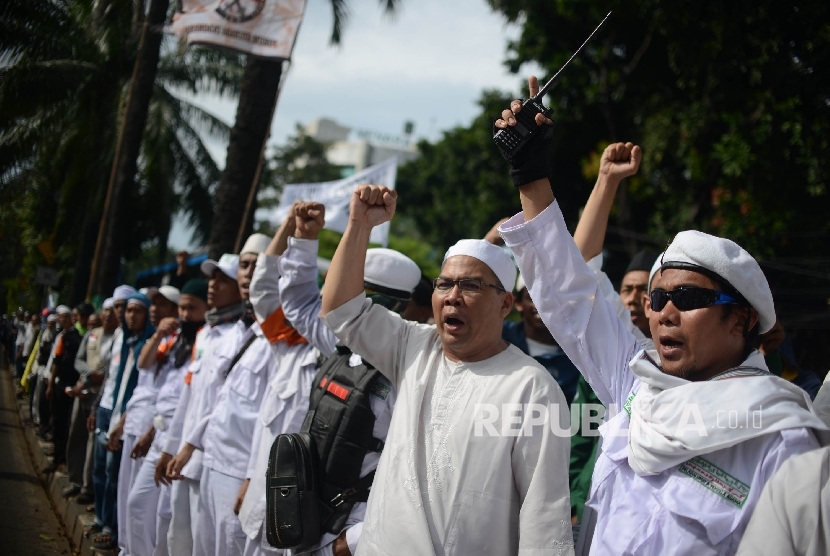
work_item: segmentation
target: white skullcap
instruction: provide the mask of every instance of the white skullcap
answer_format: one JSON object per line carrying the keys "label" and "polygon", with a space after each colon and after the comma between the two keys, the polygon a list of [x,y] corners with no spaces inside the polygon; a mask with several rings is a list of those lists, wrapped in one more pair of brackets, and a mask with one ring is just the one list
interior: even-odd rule
{"label": "white skullcap", "polygon": [[767,280],[757,261],[747,252],[733,241],[696,231],[685,231],[677,234],[663,255],[661,269],[686,269],[713,275],[736,290],[759,314],[760,333],[766,333],[774,326],[776,319],[773,298]]}
{"label": "white skullcap", "polygon": [[56,322],[57,320],[57,316],[53,314],[50,314],[47,318],[47,322]]}
{"label": "white skullcap", "polygon": [[485,264],[494,272],[502,287],[507,291],[516,281],[517,270],[508,253],[503,249],[484,240],[472,239],[465,239],[459,241],[446,252],[443,262],[452,257],[462,255],[476,258]]}
{"label": "white skullcap", "polygon": [[55,312],[57,314],[66,314],[71,315],[71,311],[69,307],[65,305],[58,305],[60,306],[56,307]]}
{"label": "white skullcap", "polygon": [[647,291],[650,293],[652,289],[652,283],[655,275],[659,269],[660,271],[663,256],[665,252],[661,252],[657,257],[655,261],[650,270],[649,275]]}
{"label": "white skullcap", "polygon": [[257,255],[265,251],[271,242],[271,238],[264,234],[256,233],[248,237],[240,252],[240,255],[251,253]]}
{"label": "white skullcap", "polygon": [[235,281],[237,280],[237,272],[239,264],[239,256],[237,255],[227,253],[222,255],[218,261],[214,261],[210,259],[203,261],[200,266],[202,272],[209,278],[213,276],[216,269],[220,270],[228,277]]}
{"label": "white skullcap", "polygon": [[385,248],[373,248],[367,250],[364,271],[364,281],[369,284],[392,290],[390,294],[407,300],[421,279],[421,272],[416,263],[408,257],[397,251]]}
{"label": "white skullcap", "polygon": [[105,300],[104,301],[102,305],[102,309],[109,309],[113,308],[114,304],[114,298],[110,297]]}
{"label": "white skullcap", "polygon": [[515,288],[514,292],[519,293],[525,288],[526,288],[526,284],[521,273],[518,273],[518,276],[516,280]]}
{"label": "white skullcap", "polygon": [[115,288],[114,292],[112,297],[114,301],[123,301],[127,299],[131,296],[137,292],[133,287],[126,285],[122,285]]}
{"label": "white skullcap", "polygon": [[154,291],[150,292],[150,294],[147,294],[148,298],[152,301],[156,294],[161,294],[165,298],[175,304],[178,305],[180,297],[180,291],[176,288],[172,286],[166,285],[157,289],[153,288]]}

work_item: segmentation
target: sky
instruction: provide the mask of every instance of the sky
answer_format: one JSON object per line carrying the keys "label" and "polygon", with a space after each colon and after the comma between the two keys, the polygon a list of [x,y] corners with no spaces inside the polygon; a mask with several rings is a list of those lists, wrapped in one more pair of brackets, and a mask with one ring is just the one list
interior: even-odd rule
{"label": "sky", "polygon": [[[485,0],[403,0],[397,13],[390,18],[384,15],[377,0],[350,0],[351,11],[340,46],[329,45],[332,17],[329,0],[309,0],[272,125],[269,146],[285,143],[297,123],[306,124],[317,118],[326,117],[353,128],[400,136],[405,120],[414,121],[416,138],[439,139],[442,131],[468,124],[478,113],[477,101],[483,90],[492,88],[519,93],[523,77],[509,73],[503,63],[508,40],[518,37],[519,26],[508,25],[502,16],[491,11]],[[189,98],[232,126],[235,117],[236,101],[208,96]],[[188,229],[176,218],[169,242],[172,249],[193,249]],[[220,166],[224,166],[227,144],[211,140],[207,146]],[[536,68],[526,68],[521,72],[524,76]]]}

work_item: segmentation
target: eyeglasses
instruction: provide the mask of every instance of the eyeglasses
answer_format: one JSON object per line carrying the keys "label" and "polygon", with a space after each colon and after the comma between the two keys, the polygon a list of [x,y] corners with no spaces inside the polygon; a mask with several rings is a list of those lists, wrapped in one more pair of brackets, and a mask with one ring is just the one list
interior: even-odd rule
{"label": "eyeglasses", "polygon": [[661,311],[670,300],[679,311],[686,311],[703,308],[715,305],[739,304],[738,300],[722,292],[716,290],[696,287],[682,287],[671,291],[668,291],[661,288],[655,288],[650,295],[651,309],[654,311]]}
{"label": "eyeglasses", "polygon": [[434,290],[442,294],[448,294],[457,284],[461,293],[475,294],[480,293],[483,286],[488,286],[503,292],[507,291],[500,286],[485,282],[478,278],[464,278],[456,280],[439,277],[433,281]]}

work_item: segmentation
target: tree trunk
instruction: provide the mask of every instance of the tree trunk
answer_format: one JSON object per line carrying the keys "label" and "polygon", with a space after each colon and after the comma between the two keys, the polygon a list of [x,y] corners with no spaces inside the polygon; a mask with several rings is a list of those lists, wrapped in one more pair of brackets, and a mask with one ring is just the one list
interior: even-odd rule
{"label": "tree trunk", "polygon": [[107,294],[115,288],[120,271],[120,262],[129,229],[127,224],[131,201],[134,195],[137,164],[160,55],[159,51],[163,35],[159,30],[165,19],[170,0],[152,0],[147,18],[144,24],[125,110],[123,125],[114,163],[114,179],[111,183],[104,209],[104,218],[101,224],[90,284],[87,291],[88,297],[95,293]]}
{"label": "tree trunk", "polygon": [[90,192],[85,211],[80,239],[69,295],[70,306],[74,306],[84,300],[87,286],[90,279],[90,264],[94,256],[96,241],[101,214],[100,201],[100,194],[106,186],[105,182]]}
{"label": "tree trunk", "polygon": [[259,59],[249,56],[242,80],[235,124],[231,131],[225,166],[214,199],[215,212],[211,225],[209,244],[209,256],[217,260],[222,254],[233,252],[239,229],[246,214],[246,204],[252,188],[264,143],[268,135],[282,71],[282,61]]}

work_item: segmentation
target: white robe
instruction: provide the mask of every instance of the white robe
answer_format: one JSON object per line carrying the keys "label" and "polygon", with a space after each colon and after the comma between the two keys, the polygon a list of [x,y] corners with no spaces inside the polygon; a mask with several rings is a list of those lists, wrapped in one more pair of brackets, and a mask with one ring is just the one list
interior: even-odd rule
{"label": "white robe", "polygon": [[736,556],[825,556],[830,553],[830,447],[793,457],[787,461],[765,486]]}
{"label": "white robe", "polygon": [[[436,327],[411,323],[371,303],[362,293],[323,318],[345,346],[364,356],[390,380],[398,394],[385,448],[382,453],[368,504],[357,555],[391,554],[448,555],[487,554],[559,555],[573,553],[568,477],[570,442],[568,435],[555,435],[547,424],[522,430],[531,420],[521,414],[525,403],[552,408],[552,418],[566,429],[569,422],[566,401],[558,385],[542,366],[513,346],[482,362],[454,364],[445,359]],[[495,434],[479,426],[484,406],[496,408]]]}
{"label": "white robe", "polygon": [[[713,383],[690,383],[637,367],[635,358],[643,349],[619,318],[616,308],[603,297],[594,274],[586,265],[566,227],[557,203],[553,204],[528,223],[520,213],[500,226],[500,233],[513,252],[541,318],[605,406],[624,408],[600,428],[604,445],[595,466],[588,506],[597,511],[597,526],[590,554],[732,554],[736,549],[765,483],[788,457],[819,447],[815,432],[823,428],[812,413],[803,393],[790,391],[789,401],[804,419],[801,425],[794,418],[783,428],[780,419],[763,419],[761,427],[770,424],[769,430],[755,430],[749,439],[737,432],[732,445],[724,441],[732,422],[730,414],[721,415],[722,427],[718,426],[718,408],[707,407],[707,400],[693,397],[695,392],[711,388]],[[718,429],[706,431],[714,441],[708,451],[695,428],[687,434],[654,435],[651,454],[664,453],[659,462],[645,457],[639,473],[632,467],[631,454],[638,458],[649,445],[630,437],[629,411],[636,413],[643,408],[643,397],[675,396],[688,391],[689,410],[696,406],[703,415],[706,425],[714,424]],[[756,379],[778,384],[784,397],[789,386],[776,376],[723,380],[721,388],[751,388]],[[745,423],[754,428],[753,415],[743,412],[735,418],[734,429]],[[745,364],[764,369],[763,359],[753,354]],[[681,464],[677,457],[686,452],[688,460]],[[741,403],[741,396],[734,396],[733,403]],[[747,403],[746,411],[758,410]]]}

